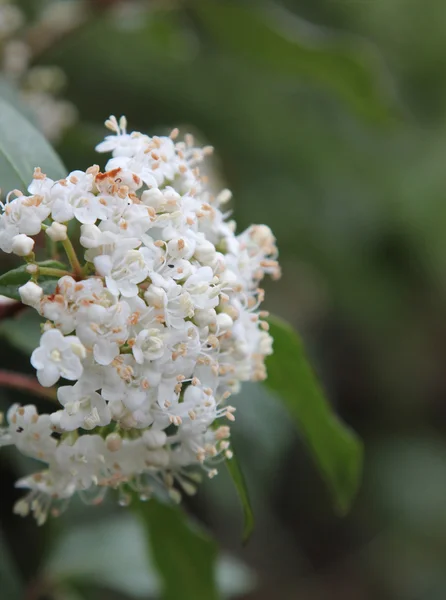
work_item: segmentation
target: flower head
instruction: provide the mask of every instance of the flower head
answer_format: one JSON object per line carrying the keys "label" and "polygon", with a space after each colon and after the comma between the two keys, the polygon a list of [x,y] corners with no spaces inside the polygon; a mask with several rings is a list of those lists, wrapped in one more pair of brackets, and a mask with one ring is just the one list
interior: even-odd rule
{"label": "flower head", "polygon": [[[231,193],[212,194],[198,168],[211,149],[197,147],[191,135],[178,142],[176,129],[168,138],[127,132],[125,120],[108,119],[107,126],[114,132],[96,149],[113,153],[102,174],[96,166],[69,174],[65,180],[53,182],[37,169],[27,195],[8,200],[0,217],[0,246],[10,253],[42,229],[56,242],[67,243],[67,221],[78,221],[85,262],[82,272],[60,278],[54,294],[44,295],[37,275],[21,291],[22,297],[47,319],[39,346],[30,359],[41,385],[53,386],[61,377],[76,383],[58,388],[59,407],[53,414],[38,416],[34,407],[17,407],[8,414],[8,423],[0,435],[0,444],[11,443],[48,464],[44,471],[21,481],[19,486],[30,489],[28,499],[21,500],[16,510],[23,515],[32,510],[42,523],[51,504],[55,510],[76,492],[100,502],[107,488],[131,488],[146,498],[161,484],[176,499],[179,489],[189,493],[194,487],[189,469],[196,466],[214,477],[218,461],[231,456],[228,439],[235,409],[227,403],[231,394],[238,392],[243,381],[265,379],[264,357],[273,351],[264,313],[259,308],[265,293],[258,287],[264,275],[279,276],[275,240],[268,227],[256,224],[237,236],[234,224],[226,222],[224,207]],[[28,434],[17,437],[17,422]],[[57,431],[57,439],[47,433]]]}

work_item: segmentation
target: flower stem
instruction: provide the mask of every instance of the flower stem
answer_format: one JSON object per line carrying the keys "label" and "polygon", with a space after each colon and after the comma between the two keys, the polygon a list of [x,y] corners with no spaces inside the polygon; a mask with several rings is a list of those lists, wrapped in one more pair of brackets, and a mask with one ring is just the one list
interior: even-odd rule
{"label": "flower stem", "polygon": [[70,263],[76,275],[81,280],[83,275],[82,268],[74,248],[69,238],[65,239],[62,243]]}
{"label": "flower stem", "polygon": [[33,377],[19,373],[5,370],[0,370],[0,387],[6,387],[28,392],[34,395],[40,396],[53,401],[57,401],[57,389],[54,387],[46,388],[40,385]]}
{"label": "flower stem", "polygon": [[48,267],[39,267],[38,275],[43,275],[52,276],[56,277],[71,276],[74,274],[70,272],[60,269]]}

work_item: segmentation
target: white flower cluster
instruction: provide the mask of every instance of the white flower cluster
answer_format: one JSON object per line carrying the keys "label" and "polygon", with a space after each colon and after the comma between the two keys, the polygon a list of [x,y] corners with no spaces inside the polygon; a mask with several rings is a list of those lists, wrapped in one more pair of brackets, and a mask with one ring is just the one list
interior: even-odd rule
{"label": "white flower cluster", "polygon": [[[232,195],[227,189],[213,196],[197,166],[212,149],[195,147],[192,135],[178,142],[176,129],[167,137],[151,137],[138,133],[127,134],[125,120],[112,117],[105,123],[114,133],[96,148],[113,154],[102,174],[97,166],[71,173],[64,181],[52,181],[37,169],[27,196],[15,191],[9,198],[0,217],[0,249],[26,257],[33,279],[19,289],[23,302],[32,306],[47,319],[39,345],[30,358],[42,386],[52,386],[62,378],[76,383],[58,387],[59,409],[50,415],[38,415],[34,406],[11,406],[0,439],[0,444],[15,444],[21,452],[47,463],[46,470],[19,481],[18,485],[31,491],[16,506],[17,513],[26,514],[32,509],[39,522],[45,521],[49,508],[56,513],[76,491],[93,502],[100,501],[108,487],[119,489],[124,504],[130,489],[147,498],[161,485],[174,497],[194,491],[195,472],[187,467],[200,466],[212,477],[220,460],[231,457],[228,421],[234,421],[234,408],[226,403],[230,395],[238,392],[242,381],[265,379],[264,357],[273,351],[264,312],[258,310],[264,295],[258,284],[266,274],[279,277],[275,240],[267,225],[254,225],[238,235],[223,208]],[[54,294],[44,295],[38,276],[46,271],[33,263],[33,237],[42,230],[67,250],[75,273],[59,278]],[[74,220],[80,222],[80,242],[86,263],[80,267],[67,234],[67,224]]]}

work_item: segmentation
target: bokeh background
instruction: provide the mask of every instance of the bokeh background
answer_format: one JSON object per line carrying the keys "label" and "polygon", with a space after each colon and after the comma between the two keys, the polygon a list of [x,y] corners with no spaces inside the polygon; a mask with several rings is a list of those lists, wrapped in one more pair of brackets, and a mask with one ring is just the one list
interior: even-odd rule
{"label": "bokeh background", "polygon": [[[224,596],[248,600],[443,600],[446,596],[446,183],[446,7],[444,0],[257,0],[125,1],[99,0],[75,4],[78,16],[67,28],[57,22],[70,2],[16,1],[26,19],[19,29],[34,48],[31,67],[60,67],[58,95],[74,105],[65,114],[68,127],[52,136],[68,170],[105,162],[92,150],[104,134],[102,123],[109,114],[127,115],[131,129],[162,133],[177,125],[217,148],[211,175],[234,192],[234,213],[241,230],[252,222],[269,224],[279,240],[283,279],[267,285],[267,308],[289,320],[302,334],[314,365],[337,412],[364,438],[365,467],[362,487],[351,514],[342,520],[334,515],[328,493],[280,403],[257,385],[246,386],[239,400],[233,440],[249,486],[256,517],[256,531],[246,548],[240,542],[241,513],[232,486],[224,473],[204,486],[186,507],[212,531],[223,550],[217,576]],[[12,483],[30,465],[5,450],[0,454],[1,476],[0,598],[87,600],[157,598],[159,586],[138,527],[130,512],[111,503],[95,509],[79,505],[41,529],[10,512],[17,495]],[[2,365],[29,373],[27,353],[38,332],[28,314],[0,322]],[[1,392],[2,406],[32,398],[9,392]],[[31,81],[21,81],[25,97]],[[44,6],[46,21],[38,26]]]}

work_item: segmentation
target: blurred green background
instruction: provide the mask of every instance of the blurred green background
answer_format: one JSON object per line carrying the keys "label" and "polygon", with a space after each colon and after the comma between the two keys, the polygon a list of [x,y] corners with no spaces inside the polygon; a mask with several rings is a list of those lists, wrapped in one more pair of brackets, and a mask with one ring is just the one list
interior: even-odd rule
{"label": "blurred green background", "polygon": [[[266,4],[260,1],[128,1],[98,0],[85,3],[86,16],[73,30],[40,51],[35,64],[61,66],[67,78],[64,96],[76,105],[79,121],[65,132],[56,147],[70,170],[105,161],[92,150],[104,133],[102,123],[109,114],[127,114],[130,128],[159,134],[178,126],[217,148],[212,175],[234,191],[234,215],[241,230],[252,222],[269,224],[278,238],[283,278],[267,286],[266,308],[290,321],[302,333],[315,366],[337,411],[365,440],[365,470],[362,488],[351,515],[341,520],[334,515],[327,492],[280,405],[259,386],[247,385],[237,400],[238,414],[233,436],[252,496],[257,530],[246,548],[240,544],[240,516],[236,496],[225,473],[205,485],[187,508],[209,527],[220,543],[219,581],[224,596],[250,600],[377,600],[443,600],[446,596],[446,197],[446,4],[441,0],[284,0]],[[129,511],[110,505],[100,509],[78,506],[43,528],[11,515],[14,479],[28,467],[7,451],[2,451],[0,578],[6,591],[23,585],[23,599],[88,600],[158,598],[156,573],[147,572],[144,541]],[[24,346],[30,343],[30,325],[24,317],[1,324],[3,365],[31,373],[26,356],[9,342],[21,331]],[[43,1],[19,2],[31,21]],[[1,403],[16,401],[18,395],[4,392]]]}

